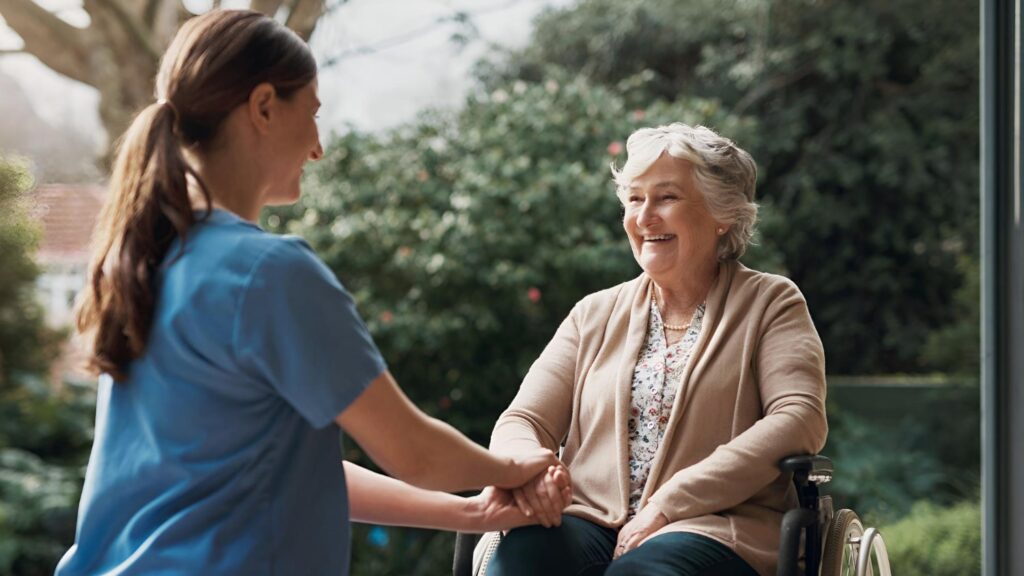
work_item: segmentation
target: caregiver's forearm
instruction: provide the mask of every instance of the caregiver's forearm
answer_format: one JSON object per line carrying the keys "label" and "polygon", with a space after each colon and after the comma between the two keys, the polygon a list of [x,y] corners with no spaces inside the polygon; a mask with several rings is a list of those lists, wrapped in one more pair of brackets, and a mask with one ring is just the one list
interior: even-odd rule
{"label": "caregiver's forearm", "polygon": [[350,519],[355,522],[457,531],[473,531],[475,521],[480,515],[472,510],[473,501],[446,493],[421,489],[392,478],[371,471],[347,461],[344,465],[349,501]]}

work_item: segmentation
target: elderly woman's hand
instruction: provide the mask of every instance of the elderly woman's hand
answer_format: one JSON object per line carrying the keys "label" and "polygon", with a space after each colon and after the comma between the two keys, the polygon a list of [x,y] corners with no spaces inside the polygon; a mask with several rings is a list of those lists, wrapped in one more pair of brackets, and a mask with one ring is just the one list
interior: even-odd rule
{"label": "elderly woman's hand", "polygon": [[[469,499],[469,505],[475,510],[474,517],[480,519],[479,531],[507,530],[513,528],[537,523],[539,520],[536,514],[527,515],[518,505],[512,491],[493,487],[488,487],[480,494]],[[568,474],[563,468],[553,466],[539,476],[555,485],[559,494],[559,499],[563,507],[568,505],[571,501],[572,492]]]}
{"label": "elderly woman's hand", "polygon": [[613,560],[640,545],[646,538],[669,523],[667,517],[653,505],[647,505],[634,518],[623,526],[618,535],[617,544],[613,556]]}
{"label": "elderly woman's hand", "polygon": [[544,472],[536,476],[524,485],[513,490],[512,494],[519,509],[545,527],[560,526],[562,511],[571,503],[572,497],[571,480],[567,469],[561,464],[557,466],[551,466]]}

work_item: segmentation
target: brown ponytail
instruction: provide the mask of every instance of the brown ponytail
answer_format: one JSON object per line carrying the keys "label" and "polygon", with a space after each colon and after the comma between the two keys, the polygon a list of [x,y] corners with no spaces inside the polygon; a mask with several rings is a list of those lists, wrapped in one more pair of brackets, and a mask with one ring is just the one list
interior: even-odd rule
{"label": "brown ponytail", "polygon": [[155,88],[160,100],[141,111],[122,138],[112,172],[108,197],[96,228],[88,281],[77,310],[77,326],[90,347],[87,367],[93,374],[108,373],[116,380],[125,379],[129,362],[145,353],[157,298],[155,277],[173,241],[180,237],[184,243],[196,217],[188,192],[190,179],[205,198],[205,208],[210,208],[209,192],[184,155],[184,149],[201,149],[214,138],[223,119],[238,106],[246,102],[253,88],[266,81],[274,85],[278,94],[286,98],[316,78],[316,64],[306,44],[287,28],[257,12],[240,10],[215,10],[186,22],[163,57]]}

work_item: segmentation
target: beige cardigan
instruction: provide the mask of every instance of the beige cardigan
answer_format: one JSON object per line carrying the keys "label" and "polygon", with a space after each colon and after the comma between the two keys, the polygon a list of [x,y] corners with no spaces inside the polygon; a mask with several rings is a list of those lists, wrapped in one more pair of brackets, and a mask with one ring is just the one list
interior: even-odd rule
{"label": "beige cardigan", "polygon": [[[660,532],[683,531],[702,533],[729,546],[763,576],[775,574],[782,513],[797,502],[789,475],[781,475],[776,464],[786,455],[819,452],[826,439],[824,353],[802,295],[790,279],[758,272],[733,261],[721,264],[717,280],[709,292],[703,327],[686,370],[640,505],[656,505],[670,521]],[[556,451],[563,445],[562,458],[572,474],[574,497],[567,513],[613,528],[625,524],[629,487],[627,422],[633,371],[647,331],[652,282],[645,274],[631,281],[586,297],[576,305],[528,373],[514,401],[497,422],[491,440],[492,450],[505,452],[539,445]]]}

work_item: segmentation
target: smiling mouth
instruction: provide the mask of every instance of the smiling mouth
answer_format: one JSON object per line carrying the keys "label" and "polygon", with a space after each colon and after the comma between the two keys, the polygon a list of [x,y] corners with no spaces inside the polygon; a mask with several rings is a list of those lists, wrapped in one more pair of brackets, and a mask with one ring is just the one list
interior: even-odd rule
{"label": "smiling mouth", "polygon": [[669,241],[675,239],[675,235],[668,234],[666,235],[652,235],[643,237],[643,241],[646,243],[659,243]]}

